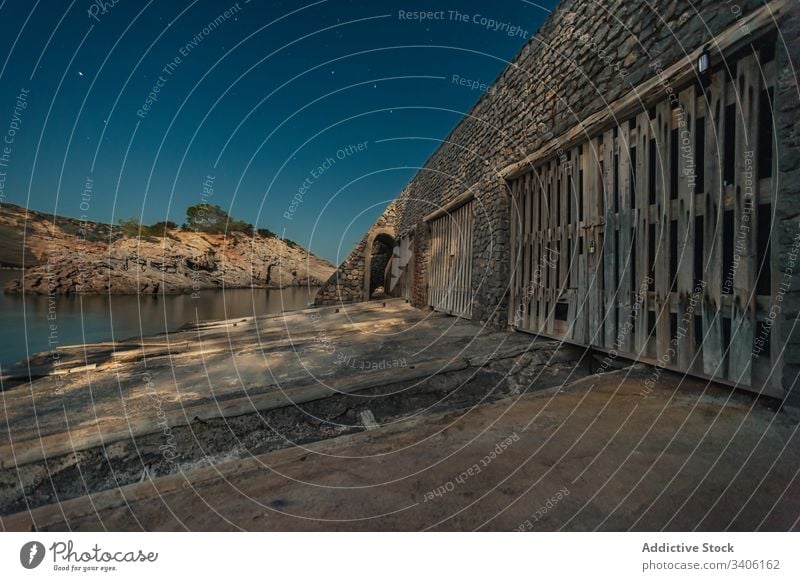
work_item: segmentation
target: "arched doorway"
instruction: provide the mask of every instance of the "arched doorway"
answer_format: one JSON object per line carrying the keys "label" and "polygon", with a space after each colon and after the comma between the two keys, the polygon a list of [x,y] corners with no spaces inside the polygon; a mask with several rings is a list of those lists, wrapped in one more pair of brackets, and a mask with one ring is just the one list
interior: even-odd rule
{"label": "arched doorway", "polygon": [[395,244],[395,240],[392,232],[388,230],[381,230],[374,233],[369,237],[365,250],[363,300],[367,301],[373,298],[382,298],[390,294],[389,288],[391,277],[391,265]]}

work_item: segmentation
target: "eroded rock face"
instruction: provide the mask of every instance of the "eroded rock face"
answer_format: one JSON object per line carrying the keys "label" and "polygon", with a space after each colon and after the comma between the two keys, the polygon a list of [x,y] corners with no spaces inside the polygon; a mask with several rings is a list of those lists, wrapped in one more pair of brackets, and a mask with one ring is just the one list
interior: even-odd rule
{"label": "eroded rock face", "polygon": [[255,287],[266,288],[322,284],[335,270],[333,265],[301,248],[290,245],[280,239],[240,233],[220,235],[174,230],[167,237],[142,239],[121,236],[107,225],[58,219],[55,225],[52,217],[28,210],[11,205],[0,207],[0,244],[4,245],[3,262],[5,266],[24,267],[19,278],[8,283],[5,292],[26,292],[43,294],[96,293],[130,294],[137,293],[183,293],[206,289]]}

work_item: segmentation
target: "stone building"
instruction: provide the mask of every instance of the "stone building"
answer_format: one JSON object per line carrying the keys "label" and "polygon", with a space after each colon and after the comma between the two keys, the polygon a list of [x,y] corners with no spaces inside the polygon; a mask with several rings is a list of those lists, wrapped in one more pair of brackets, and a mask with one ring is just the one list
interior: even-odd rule
{"label": "stone building", "polygon": [[800,20],[797,0],[656,0],[652,2],[565,0],[462,120],[319,292],[318,305],[369,300],[381,285],[386,295],[402,296],[418,308],[432,308],[488,325],[557,338],[614,356],[651,363],[654,370],[673,369],[799,403],[800,333],[795,328],[800,302],[800,112],[796,71],[800,52]]}

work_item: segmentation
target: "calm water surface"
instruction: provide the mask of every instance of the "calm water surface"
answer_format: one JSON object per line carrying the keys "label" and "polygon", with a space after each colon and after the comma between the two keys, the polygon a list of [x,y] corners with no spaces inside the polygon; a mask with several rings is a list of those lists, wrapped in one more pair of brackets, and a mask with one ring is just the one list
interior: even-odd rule
{"label": "calm water surface", "polygon": [[[22,360],[35,353],[50,349],[48,342],[51,324],[56,323],[58,345],[67,345],[124,339],[174,330],[188,322],[272,314],[305,308],[312,301],[317,288],[292,288],[280,290],[245,289],[201,291],[198,299],[188,295],[156,296],[127,295],[123,296],[87,295],[83,296],[59,296],[55,298],[56,321],[48,320],[48,296],[0,295],[0,364],[5,365]],[[18,272],[3,270],[0,274],[0,287],[4,286],[7,281],[18,276]]]}

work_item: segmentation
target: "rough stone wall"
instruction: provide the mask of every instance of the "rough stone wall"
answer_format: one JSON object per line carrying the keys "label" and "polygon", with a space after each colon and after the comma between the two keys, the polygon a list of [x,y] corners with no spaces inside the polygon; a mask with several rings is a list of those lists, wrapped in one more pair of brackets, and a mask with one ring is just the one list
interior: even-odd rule
{"label": "rough stone wall", "polygon": [[784,357],[784,367],[775,371],[781,373],[782,386],[786,391],[786,403],[800,407],[800,387],[797,383],[800,376],[800,329],[795,328],[796,319],[800,316],[800,100],[797,75],[800,64],[800,9],[795,2],[793,16],[781,24],[781,36],[776,53],[776,79],[774,113],[777,147],[778,192],[773,229],[773,244],[777,243],[780,249],[778,256],[779,285],[784,284],[786,291],[783,300],[774,304],[773,308],[780,307],[780,316],[773,331],[772,341],[785,348]]}
{"label": "rough stone wall", "polygon": [[[742,0],[735,5],[741,12],[718,0],[656,0],[652,2],[565,0],[453,131],[391,206],[391,219],[399,236],[415,228],[415,290],[412,303],[420,308],[426,304],[426,264],[429,234],[422,217],[472,188],[475,192],[473,254],[473,320],[499,327],[506,326],[510,260],[509,237],[509,202],[505,183],[498,173],[501,169],[531,153],[628,92],[655,73],[655,62],[665,68],[764,4],[764,0]],[[343,268],[356,262],[364,247],[358,247]],[[333,293],[326,289],[325,300]]]}
{"label": "rough stone wall", "polygon": [[368,232],[355,247],[348,257],[320,289],[315,298],[315,305],[328,305],[343,304],[368,300],[368,297],[364,297],[364,278],[367,252],[372,252],[372,246],[375,236],[379,233],[388,231],[395,238],[396,202],[392,202]]}

